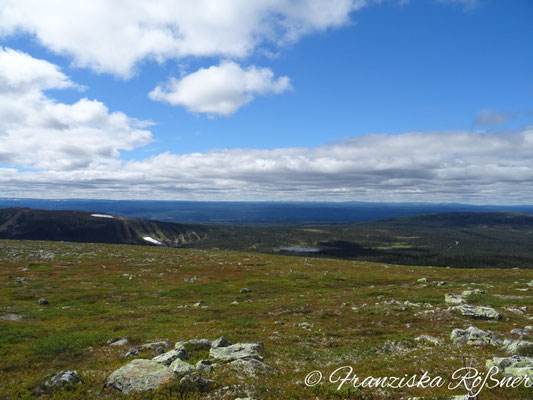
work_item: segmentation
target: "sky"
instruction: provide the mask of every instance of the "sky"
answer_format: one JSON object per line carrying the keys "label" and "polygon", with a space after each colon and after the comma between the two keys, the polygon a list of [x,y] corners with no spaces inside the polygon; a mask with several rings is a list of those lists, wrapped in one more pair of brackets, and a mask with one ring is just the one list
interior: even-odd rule
{"label": "sky", "polygon": [[531,204],[533,181],[533,3],[529,0],[132,0],[45,0],[3,0],[0,4],[0,197],[196,200],[363,201],[459,202],[477,204]]}

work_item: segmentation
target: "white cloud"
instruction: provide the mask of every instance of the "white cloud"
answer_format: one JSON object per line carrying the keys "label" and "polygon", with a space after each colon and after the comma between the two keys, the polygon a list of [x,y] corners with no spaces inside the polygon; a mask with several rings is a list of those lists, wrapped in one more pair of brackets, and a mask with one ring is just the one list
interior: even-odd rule
{"label": "white cloud", "polygon": [[100,72],[108,72],[123,77],[128,77],[132,74],[134,66],[144,59],[160,61],[190,56],[217,56],[225,58],[241,58],[249,55],[259,46],[270,44],[277,46],[292,42],[309,33],[343,25],[349,20],[350,13],[365,6],[366,0],[154,0],[150,1],[142,0],[46,0],[3,0],[0,4],[0,36],[23,32],[34,35],[39,42],[56,53],[71,56],[77,66],[88,67]]}
{"label": "white cloud", "polygon": [[237,63],[226,61],[217,66],[212,66],[208,68],[203,68],[180,79],[171,78],[164,86],[157,86],[148,96],[153,100],[164,101],[174,105],[181,105],[186,107],[189,111],[213,114],[228,115],[234,113],[239,108],[253,100],[256,95],[277,94],[290,89],[290,79],[284,76],[275,79],[272,71],[267,68],[258,68],[253,65],[243,70]]}
{"label": "white cloud", "polygon": [[0,183],[8,196],[64,197],[65,190],[73,197],[82,197],[235,200],[309,200],[428,201],[456,201],[476,203],[529,203],[533,195],[533,127],[519,132],[491,133],[468,132],[428,133],[407,133],[396,135],[375,134],[349,138],[315,147],[283,148],[273,150],[247,149],[232,149],[179,155],[164,153],[142,161],[115,162],[72,171],[15,172],[11,169],[0,172]]}
{"label": "white cloud", "polygon": [[25,91],[68,88],[76,86],[67,76],[60,71],[58,67],[46,61],[42,60],[36,59],[25,53],[0,46],[0,92],[15,91]]}
{"label": "white cloud", "polygon": [[42,92],[47,89],[61,89],[77,86],[54,65],[46,61],[33,58],[27,54],[6,48],[0,48],[0,163],[47,170],[76,169],[113,161],[120,156],[120,150],[129,150],[147,143],[151,140],[151,133],[144,129],[146,123],[134,120],[119,112],[110,112],[104,104],[98,101],[84,98],[72,104],[58,103]]}

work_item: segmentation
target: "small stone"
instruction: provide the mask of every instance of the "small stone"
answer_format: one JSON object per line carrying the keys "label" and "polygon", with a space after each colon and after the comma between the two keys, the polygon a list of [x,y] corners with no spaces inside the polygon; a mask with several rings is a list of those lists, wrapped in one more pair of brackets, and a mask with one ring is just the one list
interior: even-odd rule
{"label": "small stone", "polygon": [[139,350],[142,351],[146,350],[155,349],[159,347],[163,347],[165,349],[171,347],[171,345],[169,342],[163,341],[159,341],[157,342],[153,342],[144,344],[139,347]]}
{"label": "small stone", "polygon": [[227,339],[224,337],[220,337],[211,343],[211,347],[227,347],[231,345],[231,342]]}
{"label": "small stone", "polygon": [[171,370],[180,375],[184,375],[192,372],[195,371],[195,367],[183,360],[178,358],[171,363],[169,367]]}
{"label": "small stone", "polygon": [[231,305],[239,305],[239,302],[235,300],[235,301],[232,302]]}
{"label": "small stone", "polygon": [[240,293],[250,293],[251,291],[250,289],[246,288],[242,288],[240,291]]}
{"label": "small stone", "polygon": [[10,313],[8,314],[0,315],[0,320],[7,321],[14,321],[18,322],[23,320],[24,318],[22,315]]}
{"label": "small stone", "polygon": [[453,294],[445,294],[445,302],[451,304],[460,304],[465,302],[465,301],[461,295]]}
{"label": "small stone", "polygon": [[20,270],[23,272],[30,272],[30,269],[27,267],[25,267]]}
{"label": "small stone", "polygon": [[130,348],[124,355],[125,358],[133,357],[134,356],[138,356],[139,354],[139,350],[137,348],[133,347],[134,348]]}
{"label": "small stone", "polygon": [[37,301],[39,305],[48,305],[49,303],[49,301],[45,298],[41,298]]}
{"label": "small stone", "polygon": [[208,360],[201,360],[197,362],[196,366],[196,370],[202,372],[208,372],[212,371],[213,367],[214,367],[212,362]]}
{"label": "small stone", "polygon": [[55,374],[46,380],[44,384],[48,387],[60,387],[65,385],[82,384],[81,378],[76,370],[68,370],[66,371],[61,371]]}
{"label": "small stone", "polygon": [[113,346],[124,346],[128,344],[129,342],[127,338],[125,337],[121,338],[113,338],[108,340],[107,343],[108,345]]}
{"label": "small stone", "polygon": [[194,306],[197,307],[203,306],[205,303],[204,301],[199,301],[196,303],[194,303]]}
{"label": "small stone", "polygon": [[417,282],[422,283],[426,283],[428,282],[427,278],[424,277],[419,279],[418,278]]}
{"label": "small stone", "polygon": [[285,324],[281,321],[275,321],[274,324],[276,325],[280,325],[280,326]]}
{"label": "small stone", "polygon": [[470,289],[462,292],[462,296],[465,298],[476,294],[486,294],[486,291],[481,289]]}
{"label": "small stone", "polygon": [[261,355],[264,350],[264,345],[260,342],[250,342],[246,343],[239,343],[226,347],[219,347],[210,349],[210,357],[216,360],[227,362],[243,358],[253,358],[261,360],[262,359]]}
{"label": "small stone", "polygon": [[441,340],[435,337],[428,335],[424,335],[426,334],[422,335],[421,335],[415,338],[415,341],[419,342],[423,342],[428,344],[436,346],[440,346],[444,345],[444,342]]}
{"label": "small stone", "polygon": [[174,360],[179,359],[177,358],[184,360],[188,359],[188,355],[187,352],[184,347],[180,347],[182,348],[177,348],[170,351],[157,356],[152,359],[152,360],[167,366],[171,364]]}
{"label": "small stone", "polygon": [[29,281],[29,279],[24,277],[17,277],[15,281],[15,283],[25,283]]}
{"label": "small stone", "polygon": [[155,349],[154,350],[154,355],[157,356],[162,354],[165,353],[165,348],[162,346],[160,346]]}

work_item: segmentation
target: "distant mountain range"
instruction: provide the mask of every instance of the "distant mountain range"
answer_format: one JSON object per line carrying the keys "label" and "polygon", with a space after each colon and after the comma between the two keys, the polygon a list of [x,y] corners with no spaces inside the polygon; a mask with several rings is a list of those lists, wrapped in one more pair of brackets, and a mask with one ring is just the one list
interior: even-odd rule
{"label": "distant mountain range", "polygon": [[239,224],[302,223],[341,223],[373,221],[399,217],[427,214],[465,212],[516,212],[533,213],[533,205],[486,205],[482,206],[462,204],[404,203],[336,202],[227,202],[205,201],[157,201],[123,200],[66,199],[60,200],[24,199],[0,199],[0,208],[15,207],[26,207],[45,210],[79,210],[114,214],[134,218],[183,223],[202,223],[235,225]]}
{"label": "distant mountain range", "polygon": [[38,210],[26,208],[9,208],[0,210],[0,239],[16,239],[62,241],[97,243],[152,245],[178,247],[200,241],[206,238],[206,232],[203,227],[172,223],[129,218],[108,214],[94,212],[76,211]]}

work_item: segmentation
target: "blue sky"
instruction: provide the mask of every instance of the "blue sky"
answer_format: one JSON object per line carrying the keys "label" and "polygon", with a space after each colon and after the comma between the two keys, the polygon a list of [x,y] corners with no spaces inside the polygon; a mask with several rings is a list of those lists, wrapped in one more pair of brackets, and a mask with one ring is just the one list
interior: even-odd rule
{"label": "blue sky", "polygon": [[[533,106],[533,2],[525,1],[378,1],[266,0],[245,6],[237,0],[219,1],[214,9],[208,0],[191,6],[160,0],[152,22],[141,19],[146,10],[119,13],[121,4],[78,12],[83,6],[38,8],[31,0],[21,0],[0,5],[0,44],[3,48],[4,71],[17,70],[16,55],[24,54],[36,62],[22,78],[11,72],[0,79],[7,105],[15,99],[28,106],[28,115],[37,115],[49,101],[55,105],[53,125],[22,121],[0,127],[8,138],[0,148],[0,184],[8,195],[42,197],[205,199],[461,201],[479,203],[523,203],[530,197]],[[165,37],[149,35],[169,27],[187,35],[164,46]],[[72,106],[86,97],[85,109],[93,117],[81,118]],[[119,126],[108,120],[115,111],[126,117]],[[44,99],[21,101],[30,93],[41,93]],[[201,15],[211,9],[212,19],[206,22]],[[145,31],[124,34],[133,26]],[[413,151],[426,147],[425,155]],[[42,65],[56,66],[55,73]],[[143,1],[130,3],[143,8]],[[516,145],[522,152],[509,151]],[[154,170],[166,172],[154,177]],[[262,27],[253,24],[255,17]]]}

